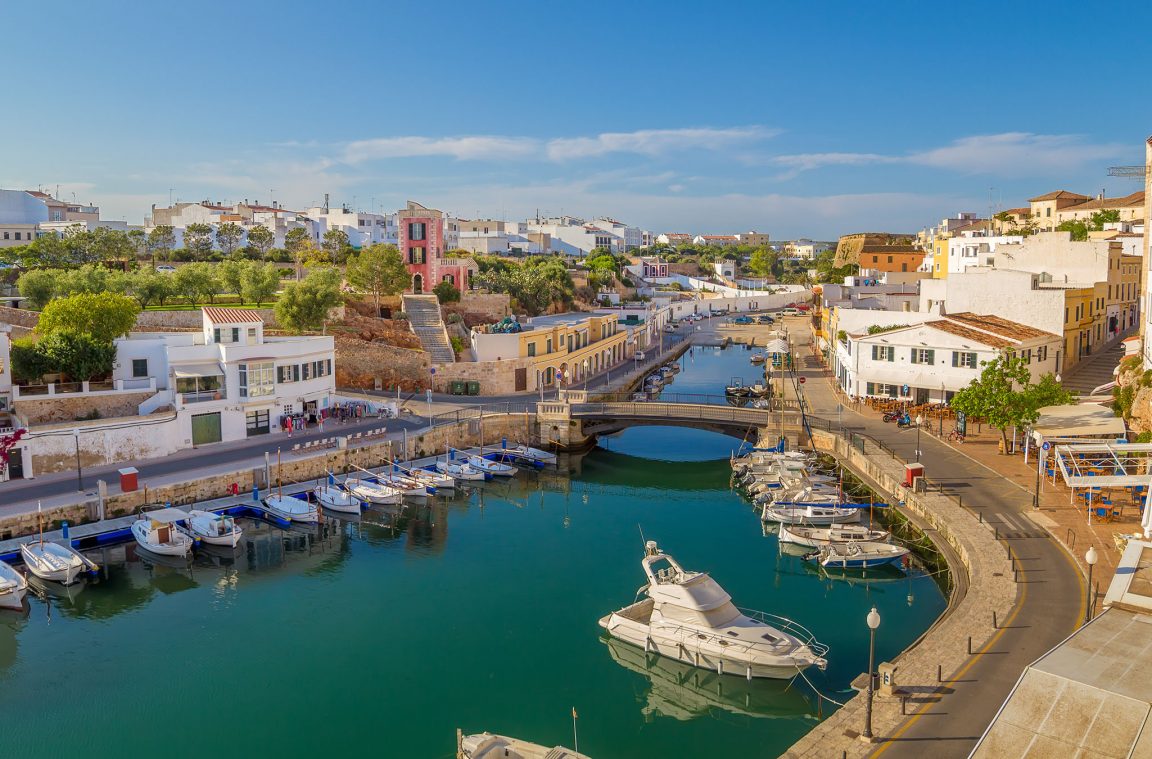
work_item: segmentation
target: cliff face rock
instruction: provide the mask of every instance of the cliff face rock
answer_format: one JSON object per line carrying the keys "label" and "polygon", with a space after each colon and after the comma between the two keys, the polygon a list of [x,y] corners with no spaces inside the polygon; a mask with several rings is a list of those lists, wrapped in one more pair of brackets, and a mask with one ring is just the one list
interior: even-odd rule
{"label": "cliff face rock", "polygon": [[335,376],[337,386],[366,390],[399,388],[409,392],[423,389],[427,386],[429,375],[429,359],[425,351],[367,341],[354,337],[339,335],[335,337]]}
{"label": "cliff face rock", "polygon": [[1137,435],[1152,437],[1152,370],[1144,371],[1139,356],[1130,356],[1121,362],[1117,376],[1117,385],[1113,392],[1113,410],[1125,418],[1131,431]]}

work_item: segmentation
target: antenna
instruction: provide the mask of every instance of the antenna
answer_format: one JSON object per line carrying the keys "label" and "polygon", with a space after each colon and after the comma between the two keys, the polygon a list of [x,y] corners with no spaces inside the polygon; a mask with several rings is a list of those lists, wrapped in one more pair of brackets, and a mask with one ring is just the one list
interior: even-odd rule
{"label": "antenna", "polygon": [[1146,176],[1148,171],[1146,166],[1136,165],[1138,166],[1117,166],[1109,167],[1107,173],[1109,176],[1130,178],[1142,178]]}

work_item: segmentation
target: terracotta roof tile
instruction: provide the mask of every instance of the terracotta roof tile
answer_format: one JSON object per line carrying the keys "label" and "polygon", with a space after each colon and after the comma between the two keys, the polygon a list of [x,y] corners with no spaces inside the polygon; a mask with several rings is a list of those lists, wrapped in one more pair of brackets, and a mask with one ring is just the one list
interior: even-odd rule
{"label": "terracotta roof tile", "polygon": [[203,307],[202,311],[212,324],[235,324],[259,322],[263,324],[263,320],[258,312],[253,310],[218,307]]}
{"label": "terracotta roof tile", "polygon": [[1039,338],[1051,338],[1060,339],[1057,335],[993,315],[980,315],[969,312],[963,312],[954,314],[947,314],[944,319],[963,324],[979,330],[987,331],[1007,339],[1017,341]]}
{"label": "terracotta roof tile", "polygon": [[1090,200],[1089,196],[1082,195],[1063,190],[1059,190],[1029,199],[1029,203],[1061,199],[1069,199]]}
{"label": "terracotta roof tile", "polygon": [[931,327],[943,332],[951,334],[984,345],[995,348],[1013,348],[1017,342],[1004,339],[1000,337],[966,327],[957,323],[943,320],[926,322],[925,326]]}

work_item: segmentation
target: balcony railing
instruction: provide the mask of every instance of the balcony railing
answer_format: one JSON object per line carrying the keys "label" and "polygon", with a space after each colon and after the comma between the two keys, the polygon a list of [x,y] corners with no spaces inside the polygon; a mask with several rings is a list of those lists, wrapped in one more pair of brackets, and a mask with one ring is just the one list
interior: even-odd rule
{"label": "balcony railing", "polygon": [[12,397],[14,401],[24,398],[32,398],[62,395],[86,395],[138,391],[157,391],[155,377],[122,380],[63,383],[54,383],[30,385],[12,385]]}
{"label": "balcony railing", "polygon": [[202,392],[182,393],[177,393],[179,402],[183,404],[190,404],[218,400],[222,400],[226,397],[223,391],[200,391]]}

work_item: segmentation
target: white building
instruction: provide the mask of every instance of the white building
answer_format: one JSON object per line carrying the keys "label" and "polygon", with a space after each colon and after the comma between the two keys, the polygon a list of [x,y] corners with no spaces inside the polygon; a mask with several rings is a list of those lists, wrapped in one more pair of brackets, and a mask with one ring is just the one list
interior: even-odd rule
{"label": "white building", "polygon": [[534,233],[551,235],[551,251],[568,255],[584,256],[596,248],[606,248],[614,253],[623,252],[624,239],[612,232],[594,224],[575,217],[563,216],[554,218],[530,220],[526,222],[527,230]]}
{"label": "white building", "polygon": [[141,414],[168,404],[177,411],[179,448],[251,437],[281,429],[284,417],[317,415],[328,408],[335,390],[333,337],[265,337],[263,320],[252,310],[204,307],[201,333],[134,334],[117,342],[117,360],[114,381],[155,377],[158,392]]}
{"label": "white building", "polygon": [[1027,360],[1032,381],[1057,370],[1057,357],[1064,338],[1060,335],[1046,332],[988,314],[957,313],[919,324],[875,333],[848,333],[836,376],[847,393],[853,396],[875,396],[906,400],[912,403],[944,402],[979,377],[983,363],[991,360],[1004,351],[1011,351]]}
{"label": "white building", "polygon": [[721,247],[728,247],[735,246],[740,244],[740,238],[735,235],[697,235],[692,239],[692,243],[696,245],[703,245]]}
{"label": "white building", "polygon": [[677,247],[691,244],[693,240],[693,235],[685,233],[661,233],[655,237],[655,243],[663,245],[667,245]]}
{"label": "white building", "polygon": [[243,232],[237,246],[246,246],[248,232],[256,226],[262,226],[270,230],[274,237],[272,247],[284,248],[287,234],[294,229],[304,228],[315,243],[319,243],[323,236],[315,221],[304,213],[286,209],[275,204],[268,206],[246,201],[230,206],[214,203],[207,200],[195,203],[177,203],[171,207],[161,208],[153,205],[150,214],[145,217],[145,230],[150,233],[156,226],[167,225],[173,227],[176,248],[184,247],[184,231],[190,224],[206,224],[212,227],[214,249],[220,248],[215,240],[215,233],[222,224],[231,223],[240,227]]}
{"label": "white building", "polygon": [[318,240],[322,240],[325,233],[331,230],[342,230],[348,237],[350,244],[357,249],[374,244],[398,244],[398,229],[395,214],[386,214],[359,212],[343,207],[337,209],[325,207],[313,207],[306,212],[306,216],[314,222]]}
{"label": "white building", "polygon": [[[948,251],[947,263],[948,267],[948,274],[961,273],[972,267],[979,266],[994,266],[998,258],[1002,261],[1008,260],[1018,251],[1023,238],[1019,236],[985,236],[963,232],[946,240]],[[934,261],[930,254],[925,261],[930,267]],[[1003,246],[1016,246],[1002,249],[998,257],[998,250]]]}
{"label": "white building", "polygon": [[99,208],[91,205],[62,202],[45,193],[38,191],[0,190],[0,248],[13,247],[27,245],[45,231],[42,225],[61,225],[65,228],[74,224],[105,226],[112,228],[127,228],[122,222],[100,222],[99,217]]}

